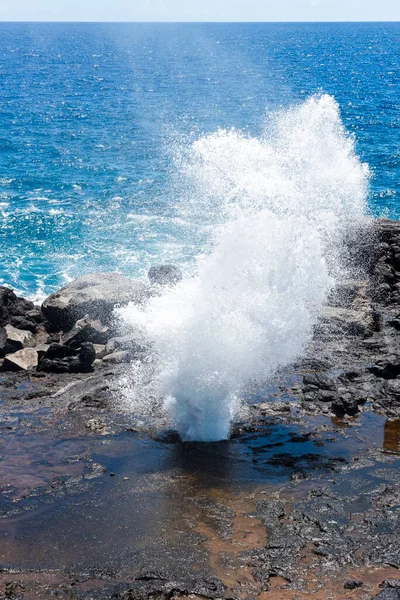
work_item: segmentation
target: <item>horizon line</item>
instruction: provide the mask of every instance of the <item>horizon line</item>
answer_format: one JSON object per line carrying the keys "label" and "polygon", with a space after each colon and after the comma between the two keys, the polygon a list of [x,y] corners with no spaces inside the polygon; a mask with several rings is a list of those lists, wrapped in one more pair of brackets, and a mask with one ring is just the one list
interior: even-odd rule
{"label": "horizon line", "polygon": [[178,21],[158,20],[145,20],[129,21],[109,20],[105,21],[99,20],[42,20],[4,20],[0,19],[0,23],[8,23],[12,24],[19,23],[46,24],[62,23],[65,24],[336,24],[340,23],[344,24],[385,23],[394,23],[399,24],[400,20],[335,20],[305,21],[294,20],[258,21],[257,20],[245,21],[234,20],[230,21],[219,21],[215,20],[203,21],[176,20]]}

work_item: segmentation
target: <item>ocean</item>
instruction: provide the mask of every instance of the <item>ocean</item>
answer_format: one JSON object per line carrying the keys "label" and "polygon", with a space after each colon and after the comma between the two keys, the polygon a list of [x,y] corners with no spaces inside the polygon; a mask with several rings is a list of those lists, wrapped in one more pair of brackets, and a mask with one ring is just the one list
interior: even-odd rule
{"label": "ocean", "polygon": [[[252,24],[67,24],[1,23],[0,28],[0,192],[1,246],[0,283],[15,287],[19,292],[39,299],[84,272],[110,270],[133,276],[143,276],[150,266],[171,261],[189,272],[196,258],[205,251],[215,214],[195,211],[201,188],[197,179],[194,193],[193,172],[197,167],[192,156],[193,144],[224,131],[252,140],[265,139],[276,114],[301,105],[313,96],[330,95],[338,105],[342,125],[355,142],[355,152],[363,163],[369,164],[370,176],[367,198],[369,214],[400,217],[400,23]],[[300,137],[308,135],[306,119]],[[237,160],[231,168],[241,171]],[[214,160],[218,167],[218,148]]]}

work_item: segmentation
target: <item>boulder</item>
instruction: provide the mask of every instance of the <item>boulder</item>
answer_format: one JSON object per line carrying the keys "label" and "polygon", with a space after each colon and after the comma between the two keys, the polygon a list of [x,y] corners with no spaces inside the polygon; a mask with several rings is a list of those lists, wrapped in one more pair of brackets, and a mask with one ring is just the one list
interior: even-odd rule
{"label": "boulder", "polygon": [[388,380],[394,379],[400,375],[400,361],[398,357],[396,357],[392,360],[384,361],[366,368],[367,370],[377,377]]}
{"label": "boulder", "polygon": [[363,583],[362,581],[358,580],[350,580],[352,579],[348,580],[344,583],[344,589],[351,590],[361,587],[362,587]]}
{"label": "boulder", "polygon": [[17,296],[11,289],[4,286],[0,286],[0,325],[4,325],[9,324],[12,316],[25,316],[28,311],[34,310],[34,303]]}
{"label": "boulder", "polygon": [[36,333],[38,329],[38,323],[26,316],[14,316],[10,318],[10,324],[14,327],[22,330],[29,331],[32,333]]}
{"label": "boulder", "polygon": [[162,265],[151,267],[148,273],[148,277],[151,284],[162,285],[175,285],[182,280],[182,273],[180,269],[176,266],[167,264],[168,265]]}
{"label": "boulder", "polygon": [[96,356],[95,350],[93,344],[89,342],[83,342],[79,351],[60,344],[51,344],[46,353],[40,358],[37,370],[41,372],[54,373],[87,373],[93,370],[92,366]]}
{"label": "boulder", "polygon": [[8,354],[4,359],[2,367],[2,371],[11,371],[28,370],[35,369],[38,364],[38,354],[35,349],[31,348],[25,348],[12,354]]}
{"label": "boulder", "polygon": [[340,397],[340,396],[333,400],[331,405],[331,409],[334,414],[338,417],[343,417],[346,415],[351,416],[355,416],[359,413],[359,409],[357,401],[353,398],[349,397]]}
{"label": "boulder", "polygon": [[130,302],[142,303],[150,296],[150,286],[142,281],[127,278],[115,273],[100,272],[86,275],[80,277],[46,299],[42,306],[43,315],[55,330],[69,331],[78,320],[88,315],[93,319],[99,319],[104,325],[110,325],[115,305],[124,305]]}
{"label": "boulder", "polygon": [[21,330],[16,328],[11,325],[7,325],[3,328],[0,328],[0,357],[4,357],[5,355],[14,353],[26,347],[35,347],[35,339],[33,335],[30,331]]}
{"label": "boulder", "polygon": [[87,314],[84,318],[77,321],[73,328],[62,337],[62,343],[74,348],[79,348],[83,342],[90,342],[94,344],[100,344],[105,345],[110,337],[111,333],[110,328],[104,325],[98,320],[93,320]]}

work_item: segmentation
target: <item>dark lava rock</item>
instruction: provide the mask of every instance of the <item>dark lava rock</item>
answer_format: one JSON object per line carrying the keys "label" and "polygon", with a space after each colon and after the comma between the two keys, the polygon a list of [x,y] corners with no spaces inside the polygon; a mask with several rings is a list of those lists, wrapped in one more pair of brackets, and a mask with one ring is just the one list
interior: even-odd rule
{"label": "dark lava rock", "polygon": [[354,416],[358,414],[359,410],[357,402],[355,399],[346,399],[345,401],[344,399],[344,404],[346,412],[346,414],[350,416]]}
{"label": "dark lava rock", "polygon": [[124,351],[125,356],[128,361],[139,358],[148,352],[149,347],[138,341],[134,336],[130,335],[124,335],[126,336],[115,337],[109,340],[106,346],[106,357],[110,355],[118,354]]}
{"label": "dark lava rock", "polygon": [[338,417],[344,417],[345,415],[352,416],[356,416],[359,412],[359,408],[356,400],[351,398],[339,397],[332,402],[331,407],[332,412]]}
{"label": "dark lava rock", "polygon": [[55,329],[69,331],[77,321],[88,315],[92,318],[97,319],[108,326],[111,322],[113,310],[116,305],[124,305],[130,302],[142,303],[148,298],[150,293],[148,284],[137,280],[129,279],[118,274],[105,272],[88,274],[78,278],[45,300],[42,306],[42,311],[45,317]]}
{"label": "dark lava rock", "polygon": [[58,359],[62,359],[68,357],[72,357],[77,354],[76,350],[62,344],[56,343],[52,343],[47,350],[43,357],[43,358],[51,360]]}
{"label": "dark lava rock", "polygon": [[148,275],[151,284],[164,285],[174,285],[178,283],[182,280],[182,274],[181,270],[177,267],[173,265],[161,265],[150,268]]}
{"label": "dark lava rock", "polygon": [[14,327],[23,330],[29,331],[32,333],[36,333],[38,329],[38,323],[34,320],[28,317],[18,316],[13,316],[10,320],[10,324]]}
{"label": "dark lava rock", "polygon": [[381,588],[393,588],[400,589],[400,579],[390,578],[386,579],[378,586]]}
{"label": "dark lava rock", "polygon": [[395,379],[400,373],[400,360],[398,361],[389,361],[383,364],[378,365],[374,365],[368,368],[369,371],[377,377],[385,379]]}
{"label": "dark lava rock", "polygon": [[94,344],[100,344],[105,345],[110,337],[111,333],[110,328],[105,326],[98,320],[93,320],[88,316],[86,316],[82,319],[78,320],[72,329],[62,337],[62,343],[74,348],[79,348],[83,342],[90,342]]}
{"label": "dark lava rock", "polygon": [[362,587],[363,583],[362,581],[356,580],[347,580],[344,585],[344,589],[352,590],[357,588]]}
{"label": "dark lava rock", "polygon": [[80,351],[75,351],[67,346],[59,344],[51,344],[48,350],[40,359],[37,368],[38,371],[50,373],[83,373],[92,371],[92,365],[96,357],[94,345],[90,342],[86,342],[81,345]]}
{"label": "dark lava rock", "polygon": [[181,440],[180,436],[178,431],[173,429],[167,429],[157,433],[153,438],[155,441],[167,444],[175,444],[180,442]]}
{"label": "dark lava rock", "polygon": [[0,325],[5,325],[9,323],[11,318],[15,316],[25,316],[27,312],[32,310],[35,308],[33,302],[29,301],[17,296],[12,290],[4,286],[0,286]]}
{"label": "dark lava rock", "polygon": [[307,390],[318,389],[324,390],[335,391],[336,387],[334,381],[325,375],[318,373],[311,374],[305,374],[303,377],[303,384]]}
{"label": "dark lava rock", "polygon": [[380,593],[374,597],[374,600],[400,600],[400,590],[398,590],[394,588],[387,588],[383,590]]}

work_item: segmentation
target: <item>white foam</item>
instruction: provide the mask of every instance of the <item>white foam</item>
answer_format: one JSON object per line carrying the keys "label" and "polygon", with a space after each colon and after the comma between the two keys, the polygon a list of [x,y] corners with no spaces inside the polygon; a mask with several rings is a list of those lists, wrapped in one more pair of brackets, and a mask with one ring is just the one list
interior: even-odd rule
{"label": "white foam", "polygon": [[165,398],[165,407],[174,420],[184,440],[213,441],[228,438],[232,421],[239,408],[242,391],[251,382],[265,381],[279,368],[295,360],[303,351],[310,338],[315,321],[340,269],[338,256],[343,233],[363,218],[368,180],[368,168],[360,162],[354,151],[354,139],[344,132],[338,106],[332,97],[324,95],[309,100],[271,118],[263,136],[257,140],[234,130],[223,131],[198,139],[190,148],[182,149],[177,157],[182,179],[182,189],[188,189],[179,208],[182,218],[197,219],[200,225],[213,225],[209,247],[197,261],[195,275],[150,301],[145,308],[132,305],[118,311],[126,326],[133,327],[153,346],[155,364],[154,389],[148,391],[148,397],[157,395]]}

